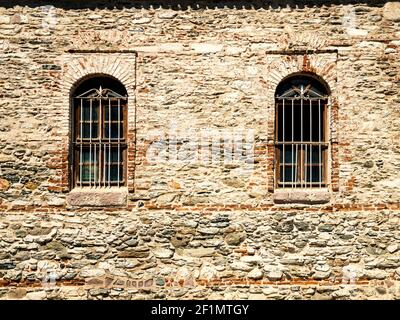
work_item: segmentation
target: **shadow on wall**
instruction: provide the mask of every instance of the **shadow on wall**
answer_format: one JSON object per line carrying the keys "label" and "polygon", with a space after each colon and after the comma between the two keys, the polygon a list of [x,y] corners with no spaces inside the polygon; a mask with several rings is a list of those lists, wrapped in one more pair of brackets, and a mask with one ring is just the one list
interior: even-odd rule
{"label": "shadow on wall", "polygon": [[60,8],[69,9],[100,8],[98,9],[108,8],[112,9],[133,8],[155,9],[159,8],[177,10],[183,10],[190,9],[194,10],[203,9],[228,8],[241,10],[252,9],[278,9],[283,7],[298,8],[300,9],[306,7],[355,4],[364,4],[370,6],[380,7],[393,0],[273,0],[265,1],[259,0],[237,1],[230,1],[184,0],[137,0],[133,1],[115,0],[108,1],[104,0],[59,0],[55,1],[47,0],[38,0],[34,1],[30,0],[0,0],[0,7],[10,8],[16,6],[22,6],[35,7],[47,5],[52,5]]}

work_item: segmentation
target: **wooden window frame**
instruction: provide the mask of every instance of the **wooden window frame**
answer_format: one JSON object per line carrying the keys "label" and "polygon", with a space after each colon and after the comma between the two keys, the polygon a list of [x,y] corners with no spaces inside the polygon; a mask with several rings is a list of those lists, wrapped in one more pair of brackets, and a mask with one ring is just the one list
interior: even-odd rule
{"label": "wooden window frame", "polygon": [[[127,163],[128,143],[127,139],[128,129],[128,100],[127,96],[119,96],[117,93],[118,97],[102,97],[102,96],[90,98],[79,96],[72,97],[73,118],[72,121],[72,134],[73,142],[71,150],[72,160],[71,184],[73,188],[82,187],[94,187],[101,188],[114,186],[123,187],[127,187]],[[98,107],[98,134],[96,138],[81,138],[81,117],[82,99],[90,99],[97,102],[97,106],[91,107]],[[80,153],[83,148],[91,148],[93,151],[95,145],[98,146],[96,149],[98,153],[98,181],[80,181]],[[105,113],[106,107],[115,107],[110,101],[119,101],[119,106],[122,110],[122,120],[119,121],[123,127],[119,138],[106,137],[105,132],[107,122],[111,131],[110,123],[116,122],[111,120],[106,121],[106,117]],[[109,164],[108,171],[115,162],[108,162],[104,155],[108,151],[118,147],[121,155],[120,164],[122,167],[122,179],[115,181],[104,179],[106,167],[106,164]],[[100,93],[109,90],[115,94],[111,89],[104,89],[100,87]],[[95,88],[90,90],[97,90]]]}
{"label": "wooden window frame", "polygon": [[[321,127],[322,131],[322,136],[316,143],[311,136],[309,141],[297,141],[296,139],[289,141],[278,141],[279,135],[279,130],[283,130],[283,123],[279,123],[279,112],[282,107],[282,122],[284,122],[283,117],[284,116],[283,109],[291,110],[292,106],[284,105],[284,101],[291,101],[291,99],[285,99],[275,98],[275,128],[274,132],[275,136],[274,142],[275,146],[275,189],[283,190],[292,189],[300,190],[305,189],[328,188],[329,171],[328,164],[330,145],[328,141],[329,137],[329,123],[328,119],[329,101],[329,96],[327,95],[320,99],[307,99],[302,96],[296,100],[308,101],[313,100],[320,101],[322,109],[322,119],[317,121],[322,121]],[[314,166],[312,161],[307,164],[304,158],[305,148],[311,145],[311,152],[316,146],[320,146],[319,153],[321,153],[321,158],[317,165],[321,167],[321,173],[320,180],[316,182],[312,182],[312,178],[307,182],[305,168],[309,171],[310,165]],[[286,163],[285,157],[282,158],[284,162],[281,162],[281,151],[284,147],[292,150],[296,145],[296,154],[297,161]],[[283,181],[281,174],[281,166],[284,171],[288,163],[290,168],[295,165],[296,170],[294,170],[296,178],[289,181]],[[313,123],[318,120],[313,119]],[[292,130],[295,130],[293,125]],[[301,121],[299,118],[297,121]]]}

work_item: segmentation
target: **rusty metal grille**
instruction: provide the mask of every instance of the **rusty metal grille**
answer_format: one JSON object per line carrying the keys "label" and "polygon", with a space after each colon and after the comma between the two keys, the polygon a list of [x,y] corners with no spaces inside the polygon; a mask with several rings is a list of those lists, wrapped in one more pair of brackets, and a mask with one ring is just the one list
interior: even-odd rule
{"label": "rusty metal grille", "polygon": [[321,92],[320,88],[315,88],[312,83],[302,80],[301,81],[293,82],[282,94],[278,94],[276,98],[276,108],[275,157],[277,187],[282,188],[321,188],[327,186],[327,152],[329,146],[327,140],[326,113],[328,100],[328,96]]}
{"label": "rusty metal grille", "polygon": [[126,138],[126,120],[127,98],[109,89],[100,87],[97,89],[94,88],[74,97],[75,122],[74,147],[74,185],[81,187],[85,186],[94,187],[126,186],[126,151],[127,147]]}

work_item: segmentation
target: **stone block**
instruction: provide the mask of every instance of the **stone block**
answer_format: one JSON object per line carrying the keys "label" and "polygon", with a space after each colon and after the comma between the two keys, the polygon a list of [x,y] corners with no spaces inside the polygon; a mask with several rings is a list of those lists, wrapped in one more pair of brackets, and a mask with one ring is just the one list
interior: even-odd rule
{"label": "stone block", "polygon": [[128,192],[127,188],[120,188],[113,187],[109,188],[100,189],[90,188],[77,188],[71,191],[67,196],[66,200],[68,205],[73,207],[78,206],[98,207],[119,206],[126,206],[127,202],[127,198]]}
{"label": "stone block", "polygon": [[191,49],[195,51],[197,53],[203,53],[201,54],[210,53],[216,53],[222,51],[223,47],[223,45],[222,44],[208,43],[198,43],[196,44],[192,44],[190,45]]}
{"label": "stone block", "polygon": [[273,197],[275,203],[280,204],[300,203],[307,204],[320,204],[329,203],[332,195],[329,191],[325,190],[314,190],[310,189],[304,190],[288,190],[275,190]]}
{"label": "stone block", "polygon": [[396,22],[400,22],[400,2],[398,1],[390,1],[392,2],[387,2],[384,6],[383,11],[383,15],[385,19],[390,20]]}
{"label": "stone block", "polygon": [[194,257],[196,258],[211,257],[215,255],[215,249],[213,248],[194,248],[192,249],[180,249],[177,251],[180,255],[185,256]]}

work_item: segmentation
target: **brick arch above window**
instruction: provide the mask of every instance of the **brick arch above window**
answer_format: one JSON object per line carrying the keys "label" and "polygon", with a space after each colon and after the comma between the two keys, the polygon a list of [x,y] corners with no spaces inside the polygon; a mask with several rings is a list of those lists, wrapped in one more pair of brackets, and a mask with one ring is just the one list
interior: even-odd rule
{"label": "brick arch above window", "polygon": [[308,54],[287,54],[283,53],[270,56],[266,59],[265,80],[268,84],[267,89],[267,95],[273,98],[277,87],[284,79],[296,74],[307,73],[313,75],[326,82],[331,91],[332,95],[334,95],[337,87],[337,76],[336,71],[337,53],[326,53],[318,54],[320,53]]}
{"label": "brick arch above window", "polygon": [[69,171],[69,161],[68,157],[71,140],[70,130],[71,126],[70,105],[71,107],[71,96],[78,85],[86,79],[96,76],[106,76],[119,81],[125,88],[129,99],[128,103],[127,116],[128,161],[127,178],[127,187],[129,191],[134,191],[134,158],[135,148],[134,143],[135,139],[134,137],[136,125],[136,107],[135,103],[136,81],[136,53],[104,53],[94,52],[88,53],[67,53],[60,57],[62,66],[62,70],[59,81],[60,85],[60,99],[59,111],[64,114],[67,121],[60,123],[59,128],[59,135],[63,137],[61,144],[63,149],[58,151],[60,158],[59,175],[61,176],[60,189],[64,192],[69,192],[70,188]]}
{"label": "brick arch above window", "polygon": [[330,141],[332,145],[331,170],[330,187],[332,191],[338,191],[339,184],[338,177],[339,176],[338,169],[337,144],[338,140],[337,132],[338,112],[338,105],[336,96],[337,88],[337,74],[336,70],[337,58],[337,52],[307,54],[287,51],[287,52],[282,51],[267,55],[265,65],[263,80],[266,84],[265,89],[265,93],[266,101],[265,105],[268,116],[266,138],[267,144],[265,148],[268,155],[265,165],[265,169],[267,173],[267,187],[270,192],[275,192],[274,155],[275,149],[274,145],[275,129],[275,95],[277,88],[282,81],[296,74],[307,74],[323,80],[329,90],[329,112],[327,121],[330,129]]}
{"label": "brick arch above window", "polygon": [[63,93],[67,93],[68,96],[79,82],[88,77],[91,77],[97,74],[113,77],[122,83],[126,89],[129,96],[133,97],[135,92],[135,85],[136,81],[135,76],[135,57],[131,53],[132,58],[128,59],[116,56],[114,57],[109,54],[95,54],[92,53],[88,54],[81,54],[81,56],[64,57],[63,76]]}
{"label": "brick arch above window", "polygon": [[327,187],[328,183],[327,179],[329,170],[327,157],[329,149],[329,128],[326,124],[328,111],[327,106],[329,99],[329,88],[317,77],[302,73],[294,75],[283,80],[277,87],[275,99],[275,187],[280,189],[301,190]]}
{"label": "brick arch above window", "polygon": [[330,41],[329,35],[322,33],[317,33],[313,31],[299,30],[295,30],[286,25],[285,31],[278,39],[277,47],[281,50],[291,50],[295,49],[299,50],[303,49],[314,50],[322,50],[328,46]]}
{"label": "brick arch above window", "polygon": [[79,82],[71,97],[71,137],[72,143],[70,147],[70,180],[71,188],[81,187],[79,188],[89,187],[99,189],[113,186],[126,187],[127,151],[127,119],[128,99],[125,87],[117,79],[96,75]]}

